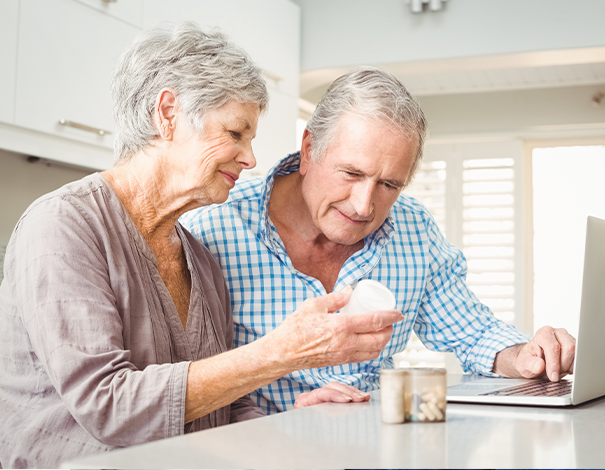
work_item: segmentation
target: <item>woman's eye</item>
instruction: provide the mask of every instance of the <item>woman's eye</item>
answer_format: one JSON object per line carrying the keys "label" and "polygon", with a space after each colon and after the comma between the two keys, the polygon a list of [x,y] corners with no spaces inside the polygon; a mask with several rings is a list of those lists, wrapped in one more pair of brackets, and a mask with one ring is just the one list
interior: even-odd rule
{"label": "woman's eye", "polygon": [[231,136],[236,140],[239,140],[241,137],[241,133],[240,133],[236,131],[230,131]]}

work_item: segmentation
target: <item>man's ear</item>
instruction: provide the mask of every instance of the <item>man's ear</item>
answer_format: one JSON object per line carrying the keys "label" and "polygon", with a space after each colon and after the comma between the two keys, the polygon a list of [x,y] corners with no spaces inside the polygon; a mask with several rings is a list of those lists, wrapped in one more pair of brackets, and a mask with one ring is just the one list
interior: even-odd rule
{"label": "man's ear", "polygon": [[299,171],[303,176],[307,173],[309,165],[311,161],[311,135],[307,129],[305,129],[302,139],[301,148],[300,155],[301,153],[301,159]]}
{"label": "man's ear", "polygon": [[176,102],[176,95],[174,91],[165,87],[158,94],[156,101],[154,117],[157,128],[161,138],[167,141],[171,141],[173,138],[176,126],[176,118],[178,106]]}

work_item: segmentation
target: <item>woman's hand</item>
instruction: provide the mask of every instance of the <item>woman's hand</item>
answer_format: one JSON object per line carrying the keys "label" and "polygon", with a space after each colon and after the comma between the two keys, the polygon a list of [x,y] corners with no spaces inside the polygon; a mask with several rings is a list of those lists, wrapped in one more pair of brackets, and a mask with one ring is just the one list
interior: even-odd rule
{"label": "woman's hand", "polygon": [[369,401],[370,395],[357,389],[355,387],[337,382],[331,382],[323,387],[309,392],[302,393],[297,397],[294,405],[294,409],[310,406],[325,402],[344,403],[352,402],[357,403]]}
{"label": "woman's hand", "polygon": [[[333,314],[348,302],[352,288],[341,292],[307,300],[278,327],[266,335],[251,343],[215,356],[191,363],[188,369],[185,423],[231,403],[242,396],[268,384],[287,374],[300,369],[320,367],[370,360],[378,357],[393,333],[392,324],[403,319],[402,314],[394,310],[380,311],[356,315]],[[355,388],[337,389],[328,386],[304,395],[297,400],[300,407],[324,401],[358,401],[357,394],[351,392]]]}
{"label": "woman's hand", "polygon": [[403,314],[394,310],[379,311],[355,315],[332,313],[343,307],[349,300],[352,289],[346,289],[341,292],[307,300],[277,328],[261,339],[269,343],[275,355],[273,359],[290,371],[359,362],[374,359],[378,356],[392,336],[393,323],[403,320]]}

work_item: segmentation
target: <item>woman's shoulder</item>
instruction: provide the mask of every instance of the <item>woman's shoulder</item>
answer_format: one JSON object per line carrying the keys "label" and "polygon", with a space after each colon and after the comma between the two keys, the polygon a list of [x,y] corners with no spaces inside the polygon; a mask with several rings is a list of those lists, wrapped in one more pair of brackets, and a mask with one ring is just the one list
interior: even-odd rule
{"label": "woman's shoulder", "polygon": [[67,184],[35,200],[22,215],[16,225],[11,238],[24,237],[28,234],[38,239],[47,238],[69,232],[77,233],[82,236],[87,232],[97,232],[104,212],[108,211],[103,207],[107,204],[106,196],[102,194],[103,184],[101,177],[96,173],[79,180]]}
{"label": "woman's shoulder", "polygon": [[83,204],[79,202],[85,199],[95,192],[100,190],[103,186],[99,175],[96,173],[78,180],[68,183],[57,189],[40,197],[31,203],[21,217],[21,219],[32,216],[37,216],[45,214],[70,207],[77,207]]}

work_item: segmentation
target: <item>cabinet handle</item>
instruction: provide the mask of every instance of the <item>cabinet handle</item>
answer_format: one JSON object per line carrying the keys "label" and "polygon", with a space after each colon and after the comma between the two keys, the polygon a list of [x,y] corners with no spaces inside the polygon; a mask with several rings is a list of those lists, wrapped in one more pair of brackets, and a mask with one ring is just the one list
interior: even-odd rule
{"label": "cabinet handle", "polygon": [[106,130],[89,126],[76,122],[63,119],[59,119],[59,124],[66,126],[75,128],[94,133],[103,136],[107,134],[111,134],[111,131]]}

